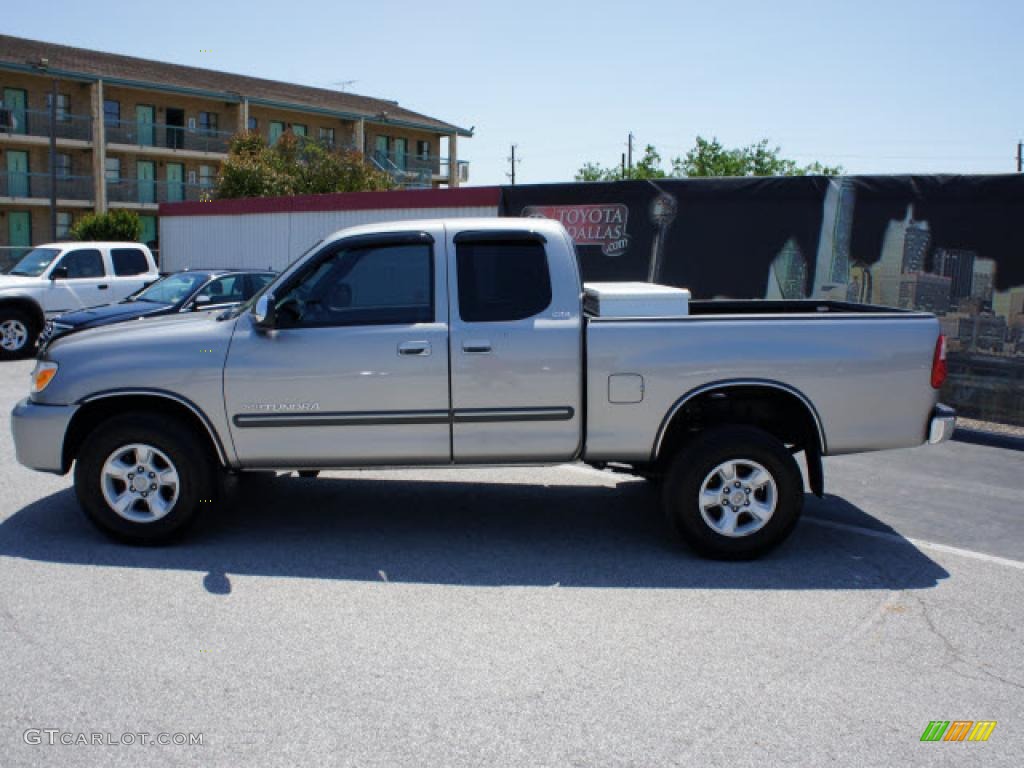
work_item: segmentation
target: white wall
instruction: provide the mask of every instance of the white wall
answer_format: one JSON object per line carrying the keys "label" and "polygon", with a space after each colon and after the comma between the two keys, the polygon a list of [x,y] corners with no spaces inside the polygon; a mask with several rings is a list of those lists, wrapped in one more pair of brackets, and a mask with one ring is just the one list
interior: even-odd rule
{"label": "white wall", "polygon": [[497,216],[497,206],[480,207],[412,208],[344,211],[292,212],[228,215],[166,216],[160,218],[161,271],[168,272],[189,268],[252,268],[281,270],[318,240],[338,230],[357,225],[400,220]]}

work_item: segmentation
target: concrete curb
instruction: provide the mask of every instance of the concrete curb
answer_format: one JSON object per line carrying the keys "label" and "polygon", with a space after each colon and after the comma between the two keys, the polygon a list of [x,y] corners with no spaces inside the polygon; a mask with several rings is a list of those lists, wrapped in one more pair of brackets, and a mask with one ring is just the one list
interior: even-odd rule
{"label": "concrete curb", "polygon": [[957,427],[953,435],[952,439],[956,441],[973,444],[1012,450],[1024,451],[1024,437],[1020,437],[959,427]]}

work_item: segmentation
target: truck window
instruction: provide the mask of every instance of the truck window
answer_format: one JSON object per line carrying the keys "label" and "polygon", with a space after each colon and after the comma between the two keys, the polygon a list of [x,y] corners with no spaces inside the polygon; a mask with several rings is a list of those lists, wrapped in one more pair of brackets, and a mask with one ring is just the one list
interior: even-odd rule
{"label": "truck window", "polygon": [[503,242],[474,242],[458,243],[456,247],[459,311],[461,319],[466,322],[493,322],[522,320],[540,313],[550,305],[552,298],[551,284],[544,245],[538,242],[522,241]]}
{"label": "truck window", "polygon": [[131,248],[116,248],[111,250],[111,254],[115,275],[120,276],[130,276],[147,273],[149,269],[148,261],[144,252],[139,249]]}
{"label": "truck window", "polygon": [[68,279],[81,278],[90,278],[103,277],[105,273],[102,256],[99,250],[93,249],[80,249],[65,253],[58,265],[68,269]]}
{"label": "truck window", "polygon": [[306,327],[369,324],[405,324],[433,322],[434,315],[432,247],[425,244],[372,247],[338,251],[321,263],[278,301],[277,310],[282,327]]}

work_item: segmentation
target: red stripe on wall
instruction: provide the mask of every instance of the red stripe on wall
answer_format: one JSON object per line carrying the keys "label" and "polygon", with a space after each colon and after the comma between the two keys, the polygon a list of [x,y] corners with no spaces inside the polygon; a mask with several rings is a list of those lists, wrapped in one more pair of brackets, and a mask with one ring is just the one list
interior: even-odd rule
{"label": "red stripe on wall", "polygon": [[202,202],[160,203],[159,216],[234,215],[268,213],[423,208],[496,207],[500,198],[500,187],[465,187],[467,188],[343,193],[274,197],[217,200]]}

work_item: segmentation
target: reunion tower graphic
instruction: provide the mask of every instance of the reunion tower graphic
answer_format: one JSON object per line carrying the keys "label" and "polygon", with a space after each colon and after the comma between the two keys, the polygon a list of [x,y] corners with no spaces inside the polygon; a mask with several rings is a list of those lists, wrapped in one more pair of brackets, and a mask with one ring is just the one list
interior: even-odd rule
{"label": "reunion tower graphic", "polygon": [[655,283],[659,277],[663,260],[663,254],[669,228],[676,217],[678,209],[676,198],[659,189],[659,193],[652,201],[649,208],[650,221],[655,225],[656,230],[652,245],[651,259],[649,263],[648,282]]}

